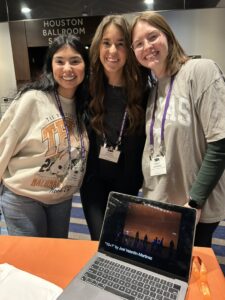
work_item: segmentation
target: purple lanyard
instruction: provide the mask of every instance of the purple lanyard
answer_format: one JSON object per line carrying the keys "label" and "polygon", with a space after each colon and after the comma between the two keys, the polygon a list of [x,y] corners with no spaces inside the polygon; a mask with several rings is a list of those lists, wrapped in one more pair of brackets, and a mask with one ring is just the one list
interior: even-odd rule
{"label": "purple lanyard", "polygon": [[[63,121],[66,133],[68,144],[68,151],[70,163],[72,161],[71,152],[71,143],[69,131],[68,127],[66,123],[66,120],[65,115],[63,111],[62,107],[57,91],[55,90],[54,92],[56,101]],[[80,139],[81,146],[81,150],[82,160],[85,160],[85,148],[83,138],[83,136],[80,130],[80,129],[78,130]]]}
{"label": "purple lanyard", "polygon": [[[168,109],[171,95],[174,79],[175,76],[171,76],[170,84],[168,93],[167,94],[166,99],[163,116],[162,120],[161,131],[161,146],[164,142],[164,132],[165,126],[166,116]],[[157,84],[155,97],[153,111],[151,123],[150,128],[150,146],[152,149],[153,151],[154,143],[154,139],[153,132],[155,120],[155,116],[157,100],[158,96],[158,84]]]}
{"label": "purple lanyard", "polygon": [[[127,115],[127,110],[125,110],[125,113],[124,113],[122,122],[120,131],[118,139],[116,143],[116,146],[120,145],[122,138],[123,132],[125,125],[125,123]],[[104,142],[107,143],[106,138],[104,132],[103,134]]]}

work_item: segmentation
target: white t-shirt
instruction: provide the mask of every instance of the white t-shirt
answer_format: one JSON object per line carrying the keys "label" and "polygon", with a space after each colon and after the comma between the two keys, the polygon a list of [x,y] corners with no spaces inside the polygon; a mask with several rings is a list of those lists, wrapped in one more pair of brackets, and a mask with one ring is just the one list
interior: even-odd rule
{"label": "white t-shirt", "polygon": [[[201,166],[207,146],[207,143],[216,141],[225,138],[225,82],[224,77],[221,71],[213,61],[205,59],[194,59],[186,62],[175,77],[166,118],[164,134],[166,153],[165,152],[166,162],[167,174],[158,176],[150,176],[150,127],[155,97],[156,88],[152,90],[149,99],[146,115],[146,131],[147,137],[143,155],[142,166],[144,177],[143,192],[144,196],[150,199],[184,205],[187,201],[189,197],[189,192]],[[225,172],[221,178],[204,205],[202,212],[200,221],[207,223],[216,222],[225,218]],[[158,154],[161,141],[161,127],[166,98],[170,83],[170,76],[159,81],[157,104],[155,113],[154,136],[154,153]]]}

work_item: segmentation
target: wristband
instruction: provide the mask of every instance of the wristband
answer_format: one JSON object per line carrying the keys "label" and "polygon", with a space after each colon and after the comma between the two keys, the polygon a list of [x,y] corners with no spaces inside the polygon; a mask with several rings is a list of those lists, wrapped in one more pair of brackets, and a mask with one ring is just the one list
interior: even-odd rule
{"label": "wristband", "polygon": [[194,200],[193,200],[190,196],[189,201],[188,203],[190,207],[197,209],[201,209],[201,206]]}

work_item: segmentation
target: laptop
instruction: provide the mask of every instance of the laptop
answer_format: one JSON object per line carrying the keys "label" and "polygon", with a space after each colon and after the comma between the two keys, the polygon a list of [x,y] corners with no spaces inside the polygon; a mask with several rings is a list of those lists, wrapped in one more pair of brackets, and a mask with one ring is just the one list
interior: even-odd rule
{"label": "laptop", "polygon": [[195,225],[196,213],[195,209],[185,207],[151,200],[140,197],[114,192],[110,192],[100,238],[98,250],[96,254],[72,280],[57,300],[70,300],[74,299],[91,300],[117,300],[121,299],[136,300],[151,300],[155,299],[162,300],[181,300],[185,299],[190,274],[193,244],[195,231]]}

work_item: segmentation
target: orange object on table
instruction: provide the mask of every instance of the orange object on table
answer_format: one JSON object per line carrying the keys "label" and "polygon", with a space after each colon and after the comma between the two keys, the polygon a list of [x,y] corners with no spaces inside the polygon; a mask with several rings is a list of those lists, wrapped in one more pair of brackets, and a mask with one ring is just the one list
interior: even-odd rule
{"label": "orange object on table", "polygon": [[[8,263],[18,268],[31,273],[56,284],[64,289],[72,279],[92,256],[97,250],[98,242],[92,241],[73,240],[65,239],[42,238],[28,237],[0,236],[0,263]],[[225,279],[212,249],[210,248],[195,247],[193,253],[194,257],[199,257],[204,264],[206,271],[203,277],[198,274],[198,270],[193,268],[186,300],[225,300]],[[202,293],[201,283],[206,282],[210,292],[210,298]]]}

